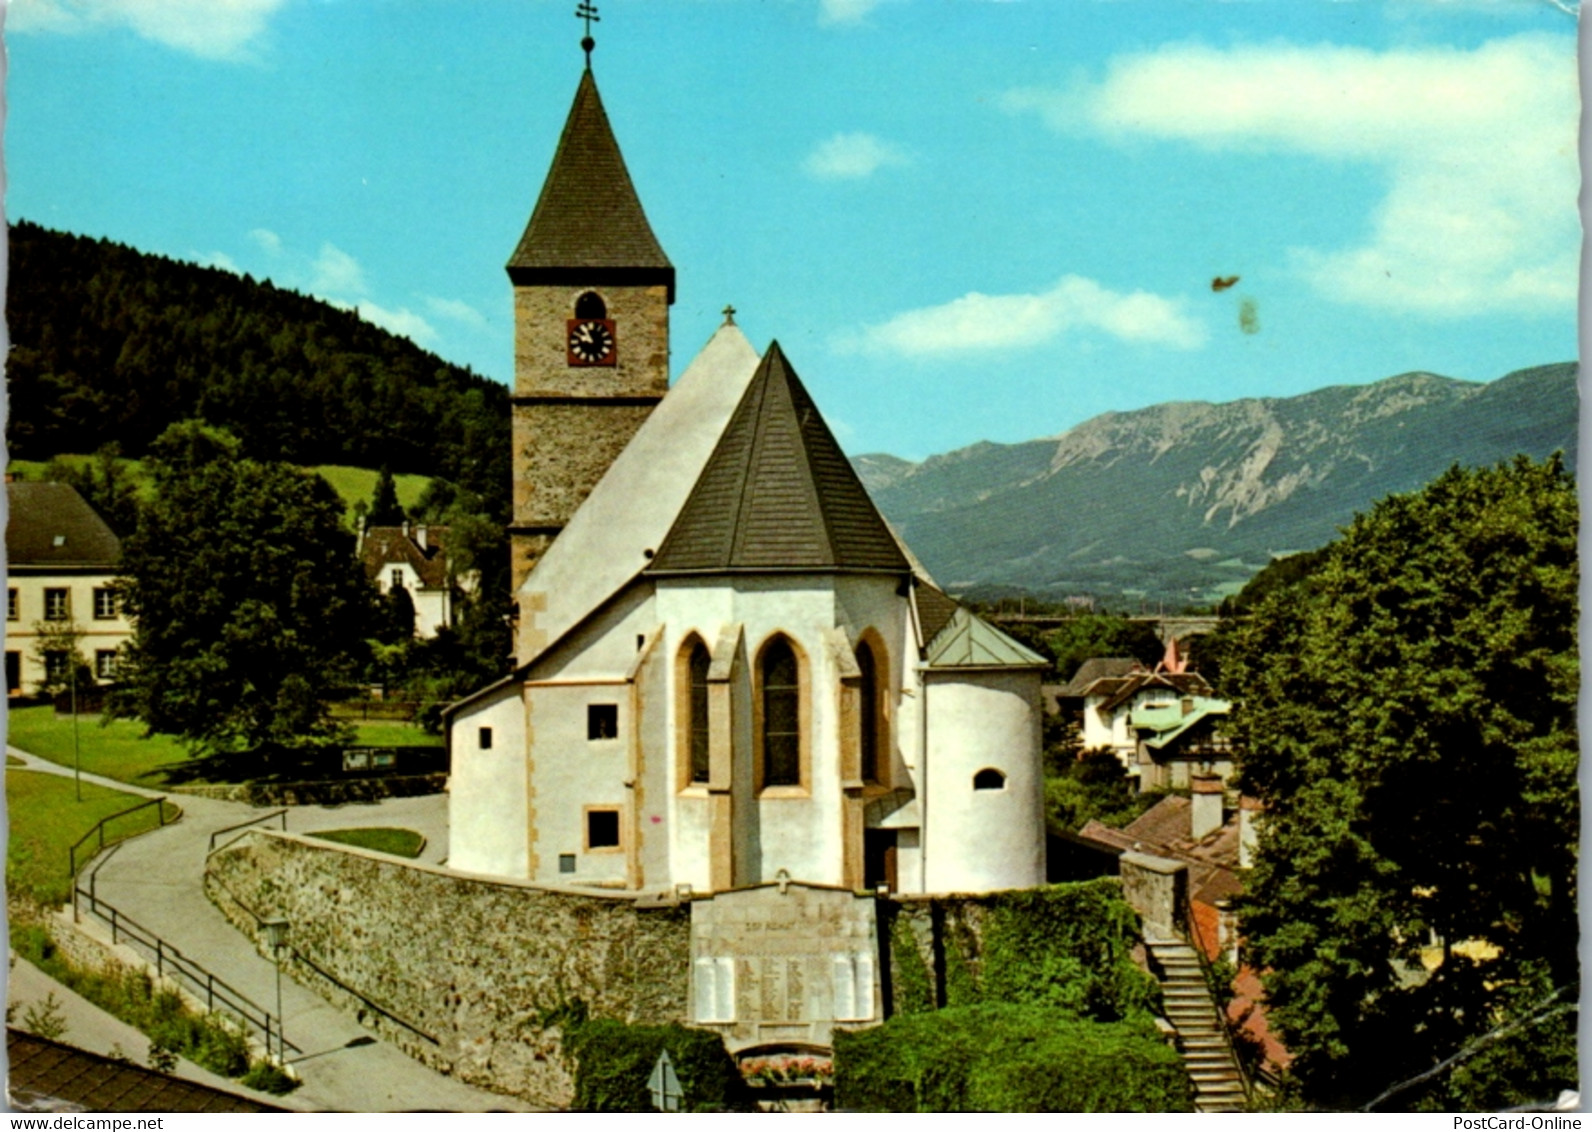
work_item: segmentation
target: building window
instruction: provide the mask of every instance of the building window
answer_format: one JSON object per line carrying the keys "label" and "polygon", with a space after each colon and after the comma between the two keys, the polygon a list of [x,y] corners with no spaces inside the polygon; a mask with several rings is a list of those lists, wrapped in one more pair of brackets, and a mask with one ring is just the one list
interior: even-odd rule
{"label": "building window", "polygon": [[492,749],[493,743],[493,729],[490,727],[480,727],[478,730],[478,748],[481,750],[488,750]]}
{"label": "building window", "polygon": [[762,784],[767,787],[801,785],[800,749],[800,689],[797,657],[790,643],[783,638],[776,638],[765,648],[759,664],[761,691]]}
{"label": "building window", "polygon": [[874,784],[880,782],[879,765],[880,745],[879,722],[879,692],[877,670],[873,651],[867,642],[860,642],[856,650],[855,656],[860,675],[858,688],[859,698],[858,708],[860,776],[865,783]]}
{"label": "building window", "polygon": [[68,658],[69,654],[67,650],[46,650],[44,654],[46,681],[55,681],[65,678],[68,673]]}
{"label": "building window", "polygon": [[710,744],[708,676],[712,658],[702,641],[696,641],[691,650],[689,661],[689,705],[690,781],[694,783],[706,783],[710,776]]}
{"label": "building window", "polygon": [[44,619],[48,621],[65,621],[70,619],[70,591],[66,588],[46,588],[44,592]]}
{"label": "building window", "polygon": [[620,813],[616,808],[591,808],[586,811],[586,846],[587,851],[600,850],[618,850],[621,845]]}
{"label": "building window", "polygon": [[5,666],[6,688],[8,693],[20,692],[22,686],[21,675],[21,652],[8,649],[5,654]]}
{"label": "building window", "polygon": [[592,319],[601,320],[607,318],[607,311],[605,302],[597,293],[588,291],[584,293],[577,299],[574,310],[574,316],[578,319]]}
{"label": "building window", "polygon": [[8,589],[8,620],[18,620],[20,615],[19,606],[19,593],[17,588],[12,587]]}
{"label": "building window", "polygon": [[117,650],[100,649],[95,651],[95,675],[98,680],[111,681],[115,679]]}
{"label": "building window", "polygon": [[400,568],[396,568],[391,571],[390,580],[390,589],[404,589],[404,571]]}
{"label": "building window", "polygon": [[618,704],[590,704],[588,708],[588,739],[593,741],[614,739],[618,737]]}
{"label": "building window", "polygon": [[973,790],[1001,790],[1005,788],[1006,776],[1001,772],[992,768],[986,768],[973,775]]}
{"label": "building window", "polygon": [[572,874],[576,872],[576,854],[560,854],[558,858],[559,870],[560,874]]}
{"label": "building window", "polygon": [[93,591],[93,617],[97,620],[107,620],[114,619],[117,615],[117,605],[115,591],[107,587],[96,587]]}

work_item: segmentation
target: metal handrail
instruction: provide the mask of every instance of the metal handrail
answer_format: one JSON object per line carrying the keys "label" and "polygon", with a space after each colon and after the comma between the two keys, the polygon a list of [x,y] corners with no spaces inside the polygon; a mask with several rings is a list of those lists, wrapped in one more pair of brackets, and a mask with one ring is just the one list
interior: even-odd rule
{"label": "metal handrail", "polygon": [[1223,988],[1218,985],[1214,970],[1201,944],[1191,896],[1185,887],[1183,891],[1182,908],[1189,943],[1196,956],[1216,1013],[1222,1034],[1240,1081],[1247,1103],[1254,1103],[1254,1084],[1252,1076],[1239,1053],[1235,1034],[1227,1011],[1222,1001]]}
{"label": "metal handrail", "polygon": [[[105,848],[104,830],[107,824],[117,819],[151,806],[156,806],[160,827],[166,824],[164,808],[168,798],[161,796],[156,798],[147,800],[127,809],[112,814],[102,819],[69,848],[69,880],[75,881],[79,871],[77,853],[84,843],[97,835],[98,843],[93,854],[86,856],[81,863],[85,864]],[[177,807],[177,813],[172,820],[174,821],[181,816],[181,809]]]}
{"label": "metal handrail", "polygon": [[86,889],[78,888],[76,893],[87,899],[89,910],[111,928],[113,946],[124,944],[142,951],[156,963],[156,976],[186,983],[195,993],[204,995],[207,1011],[215,1012],[218,1006],[263,1033],[268,1049],[273,1038],[300,1054],[303,1048],[282,1037],[282,1021],[239,990],[182,953],[179,949]]}
{"label": "metal handrail", "polygon": [[283,832],[287,829],[287,808],[283,808],[215,831],[210,835],[207,856],[217,851],[216,842],[217,838],[228,833],[279,817],[281,818]]}

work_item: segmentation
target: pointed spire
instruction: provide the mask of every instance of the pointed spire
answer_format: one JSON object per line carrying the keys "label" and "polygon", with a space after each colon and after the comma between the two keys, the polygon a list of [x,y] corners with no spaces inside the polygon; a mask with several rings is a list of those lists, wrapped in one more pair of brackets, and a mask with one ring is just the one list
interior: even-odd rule
{"label": "pointed spire", "polygon": [[674,294],[674,271],[647,220],[611,128],[592,73],[587,69],[582,76],[550,169],[531,218],[506,268],[514,285],[555,284],[667,284],[670,303]]}
{"label": "pointed spire", "polygon": [[1181,657],[1176,637],[1170,637],[1168,641],[1163,657],[1154,670],[1158,673],[1165,673],[1171,675],[1180,675],[1186,672],[1186,663]]}
{"label": "pointed spire", "polygon": [[697,572],[791,570],[849,570],[906,573],[911,569],[897,543],[776,341],[771,344],[665,540],[652,561],[651,572]]}

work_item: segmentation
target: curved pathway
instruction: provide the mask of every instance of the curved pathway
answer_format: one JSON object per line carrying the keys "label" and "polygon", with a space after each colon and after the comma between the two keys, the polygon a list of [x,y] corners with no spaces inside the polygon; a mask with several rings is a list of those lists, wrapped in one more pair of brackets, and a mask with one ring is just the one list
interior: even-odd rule
{"label": "curved pathway", "polygon": [[[120,843],[93,864],[96,894],[168,941],[257,1002],[275,1010],[276,970],[204,895],[202,877],[211,832],[269,813],[272,808],[149,789],[85,773],[82,779],[139,796],[166,796],[183,808],[182,820]],[[292,1107],[344,1111],[442,1110],[449,1111],[537,1111],[536,1107],[514,1098],[475,1089],[427,1067],[380,1040],[315,993],[286,977],[281,983],[286,1037],[305,1051],[289,1060],[305,1083],[285,1099]],[[420,860],[436,864],[446,859],[447,797],[437,795],[331,806],[290,807],[287,828],[296,833],[352,827],[393,826],[418,830],[428,839]],[[7,753],[22,760],[28,769],[70,777],[73,770],[7,746]],[[274,819],[265,828],[281,828]]]}

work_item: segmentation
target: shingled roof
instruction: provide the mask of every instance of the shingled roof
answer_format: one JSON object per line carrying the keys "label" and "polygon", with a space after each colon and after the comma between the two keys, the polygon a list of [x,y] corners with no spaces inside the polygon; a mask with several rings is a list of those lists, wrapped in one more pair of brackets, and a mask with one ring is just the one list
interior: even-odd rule
{"label": "shingled roof", "polygon": [[9,519],[6,531],[6,548],[9,567],[93,567],[114,568],[120,561],[120,542],[91,506],[69,484],[17,482],[7,484]]}
{"label": "shingled roof", "polygon": [[590,70],[584,72],[540,196],[526,228],[506,268],[515,285],[550,283],[666,283],[671,303],[674,296],[674,270],[648,223],[609,123]]}
{"label": "shingled roof", "polygon": [[749,571],[850,570],[910,573],[910,565],[776,341],[770,345],[699,478],[651,564],[650,573]]}
{"label": "shingled roof", "polygon": [[[399,563],[408,564],[425,588],[444,589],[449,583],[446,545],[449,530],[446,526],[414,527],[404,526],[372,526],[365,531],[360,545],[359,554],[367,578],[374,580],[389,566]],[[424,546],[420,541],[423,532]]]}

